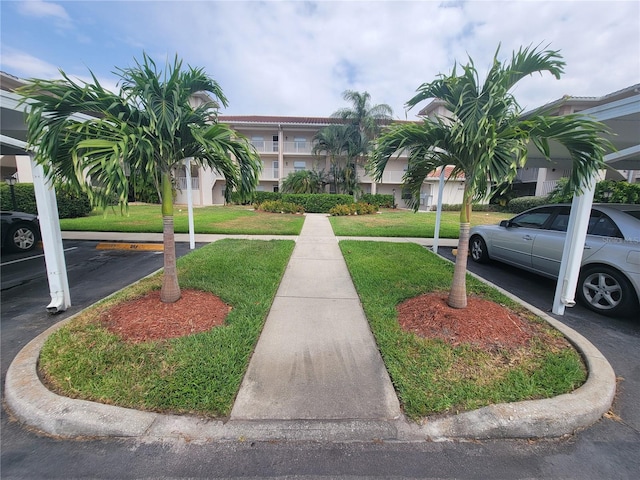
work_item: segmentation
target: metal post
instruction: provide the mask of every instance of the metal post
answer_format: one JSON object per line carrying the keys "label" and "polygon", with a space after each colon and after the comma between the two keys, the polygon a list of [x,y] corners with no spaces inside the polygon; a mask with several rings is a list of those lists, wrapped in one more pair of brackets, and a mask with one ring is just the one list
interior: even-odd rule
{"label": "metal post", "polygon": [[435,229],[434,234],[434,240],[433,244],[432,251],[437,254],[438,253],[439,233],[441,219],[442,205],[442,201],[444,185],[445,177],[445,169],[444,165],[441,169],[439,181],[439,190],[437,206],[436,217]]}
{"label": "metal post", "polygon": [[45,258],[51,301],[46,308],[50,313],[58,313],[67,309],[71,304],[69,287],[60,227],[57,203],[54,187],[45,178],[43,167],[35,162],[33,154],[30,153],[31,164],[33,175],[33,181]]}
{"label": "metal post", "polygon": [[191,157],[184,159],[185,170],[186,174],[187,189],[188,199],[188,216],[189,234],[190,248],[191,250],[195,249],[195,235],[194,230],[193,207],[192,191],[191,178]]}

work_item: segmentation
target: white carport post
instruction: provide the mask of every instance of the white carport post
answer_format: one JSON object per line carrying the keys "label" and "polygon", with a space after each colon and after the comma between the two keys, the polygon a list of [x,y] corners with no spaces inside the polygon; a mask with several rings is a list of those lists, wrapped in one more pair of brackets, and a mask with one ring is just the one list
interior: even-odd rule
{"label": "white carport post", "polygon": [[54,187],[45,177],[43,167],[34,161],[34,154],[30,152],[31,163],[34,187],[45,258],[51,301],[46,308],[50,313],[57,313],[65,310],[71,306],[70,293],[63,247],[56,196]]}
{"label": "white carport post", "polygon": [[442,201],[445,179],[445,168],[446,167],[442,166],[439,178],[439,190],[438,196],[435,227],[434,236],[432,251],[437,254],[438,253],[439,235],[442,207]]}
{"label": "white carport post", "polygon": [[193,208],[192,189],[191,180],[191,162],[192,156],[184,159],[187,186],[188,204],[188,216],[189,234],[190,248],[191,250],[195,249],[195,238],[194,229]]}
{"label": "white carport post", "polygon": [[567,306],[571,307],[575,305],[575,293],[578,280],[580,267],[584,250],[586,236],[590,214],[594,196],[597,175],[591,178],[582,195],[574,196],[572,203],[567,231],[552,310],[553,314],[563,315]]}

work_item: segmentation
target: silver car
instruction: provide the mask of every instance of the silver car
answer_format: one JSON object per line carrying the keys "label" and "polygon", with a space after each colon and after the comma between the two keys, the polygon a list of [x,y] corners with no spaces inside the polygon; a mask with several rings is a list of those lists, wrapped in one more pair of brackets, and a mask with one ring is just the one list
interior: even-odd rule
{"label": "silver car", "polygon": [[[579,301],[592,310],[609,316],[618,317],[634,315],[638,316],[640,292],[640,205],[612,204],[594,204],[591,211],[579,278],[576,293]],[[473,227],[470,232],[469,252],[472,260],[480,263],[496,260],[552,278],[558,278],[571,205],[557,204],[533,208],[497,225],[486,225]]]}

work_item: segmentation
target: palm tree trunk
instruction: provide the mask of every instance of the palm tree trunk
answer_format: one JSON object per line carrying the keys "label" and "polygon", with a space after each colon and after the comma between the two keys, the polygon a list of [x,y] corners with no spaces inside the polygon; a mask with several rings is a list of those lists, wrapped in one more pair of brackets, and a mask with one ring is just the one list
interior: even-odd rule
{"label": "palm tree trunk", "polygon": [[173,211],[173,196],[170,173],[162,173],[162,203],[163,225],[164,263],[164,269],[162,286],[160,296],[162,302],[169,303],[174,303],[180,298],[181,294],[177,276],[175,246],[174,228]]}
{"label": "palm tree trunk", "polygon": [[451,289],[448,297],[447,304],[453,308],[467,308],[466,278],[470,224],[471,206],[471,199],[466,197],[468,197],[465,185],[465,190],[463,206],[461,212],[458,248],[457,252]]}

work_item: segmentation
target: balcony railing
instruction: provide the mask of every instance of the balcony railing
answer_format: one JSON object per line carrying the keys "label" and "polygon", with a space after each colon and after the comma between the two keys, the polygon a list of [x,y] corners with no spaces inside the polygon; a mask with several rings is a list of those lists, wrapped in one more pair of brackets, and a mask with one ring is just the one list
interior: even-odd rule
{"label": "balcony railing", "polygon": [[551,181],[546,181],[542,182],[541,190],[540,193],[536,192],[536,195],[543,196],[547,195],[553,191],[557,185],[558,181],[556,180],[549,180]]}
{"label": "balcony railing", "polygon": [[279,170],[278,168],[268,167],[264,167],[260,175],[260,180],[278,180],[279,178]]}
{"label": "balcony railing", "polygon": [[538,174],[539,168],[529,168],[527,169],[519,169],[516,178],[522,182],[536,182],[538,178]]}
{"label": "balcony railing", "polygon": [[251,140],[251,143],[259,153],[278,153],[278,141],[269,141]]}
{"label": "balcony railing", "polygon": [[307,141],[284,141],[284,153],[308,154],[312,153],[313,146],[313,142]]}
{"label": "balcony railing", "polygon": [[[187,189],[187,178],[185,177],[177,176],[176,179],[177,188],[182,191],[186,191]],[[200,186],[199,177],[191,177],[191,186],[192,190],[199,190]]]}

